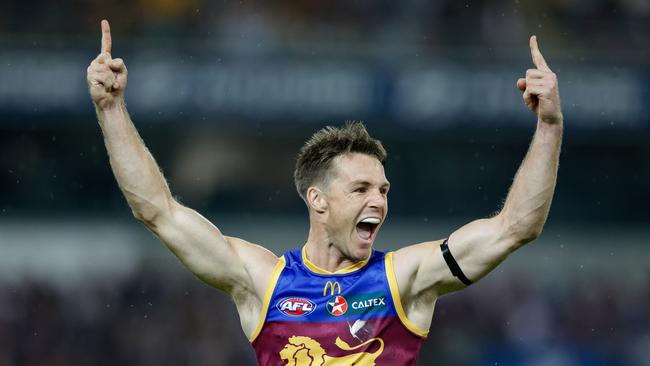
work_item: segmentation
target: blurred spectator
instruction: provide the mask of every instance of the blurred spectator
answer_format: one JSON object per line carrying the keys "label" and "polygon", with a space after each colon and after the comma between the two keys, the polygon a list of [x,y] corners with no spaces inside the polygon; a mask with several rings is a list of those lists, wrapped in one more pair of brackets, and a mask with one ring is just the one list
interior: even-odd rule
{"label": "blurred spectator", "polygon": [[[188,276],[176,277],[153,266],[145,265],[124,283],[87,283],[77,288],[61,290],[27,278],[17,287],[6,285],[0,287],[0,359],[3,365],[60,365],[81,364],[104,365],[124,364],[133,365],[254,365],[253,352],[240,330],[233,306],[226,297]],[[647,309],[650,298],[648,282],[632,287],[610,287],[614,283],[608,280],[583,282],[567,279],[570,291],[562,292],[553,287],[535,287],[533,283],[520,279],[515,282],[491,281],[462,293],[449,296],[439,301],[428,341],[423,347],[422,364],[523,365],[647,365],[650,358],[648,331],[650,324]]]}

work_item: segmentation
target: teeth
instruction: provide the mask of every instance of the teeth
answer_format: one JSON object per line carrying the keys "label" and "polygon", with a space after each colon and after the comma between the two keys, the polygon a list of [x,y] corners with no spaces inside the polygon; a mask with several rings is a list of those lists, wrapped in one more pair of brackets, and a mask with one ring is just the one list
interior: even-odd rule
{"label": "teeth", "polygon": [[378,224],[379,224],[381,220],[379,218],[373,217],[368,217],[370,218],[366,218],[360,221],[363,223]]}

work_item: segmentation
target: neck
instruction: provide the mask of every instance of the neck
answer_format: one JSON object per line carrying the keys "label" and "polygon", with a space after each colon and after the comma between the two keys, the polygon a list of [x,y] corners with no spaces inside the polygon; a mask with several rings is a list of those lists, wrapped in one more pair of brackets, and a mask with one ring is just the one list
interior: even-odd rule
{"label": "neck", "polygon": [[336,239],[329,234],[323,225],[316,224],[312,223],[310,227],[309,236],[305,246],[305,253],[308,261],[320,269],[332,273],[334,273],[365,262],[351,258],[345,253],[339,249],[348,247],[342,243],[336,243]]}

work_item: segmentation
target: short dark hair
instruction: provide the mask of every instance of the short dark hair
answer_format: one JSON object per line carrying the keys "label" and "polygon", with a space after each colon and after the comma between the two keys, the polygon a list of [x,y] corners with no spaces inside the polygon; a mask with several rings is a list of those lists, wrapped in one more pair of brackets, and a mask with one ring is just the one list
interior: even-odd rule
{"label": "short dark hair", "polygon": [[306,202],[306,193],[308,188],[315,183],[322,181],[326,178],[326,174],[331,167],[333,160],[338,156],[350,153],[361,153],[376,157],[383,165],[387,154],[381,142],[369,135],[363,123],[359,121],[347,121],[343,127],[336,127],[328,126],[319,130],[308,139],[299,152],[294,173],[294,183],[299,194]]}

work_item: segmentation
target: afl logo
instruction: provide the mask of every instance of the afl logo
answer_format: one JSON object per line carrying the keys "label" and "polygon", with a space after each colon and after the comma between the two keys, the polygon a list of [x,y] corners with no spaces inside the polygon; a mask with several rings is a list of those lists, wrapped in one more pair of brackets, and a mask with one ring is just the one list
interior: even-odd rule
{"label": "afl logo", "polygon": [[297,317],[307,315],[314,311],[316,307],[316,305],[308,299],[296,297],[287,297],[289,298],[284,298],[279,301],[276,306],[280,312],[286,315],[291,316]]}
{"label": "afl logo", "polygon": [[327,311],[334,316],[340,316],[345,314],[348,308],[348,304],[346,300],[343,296],[333,296],[326,304]]}

